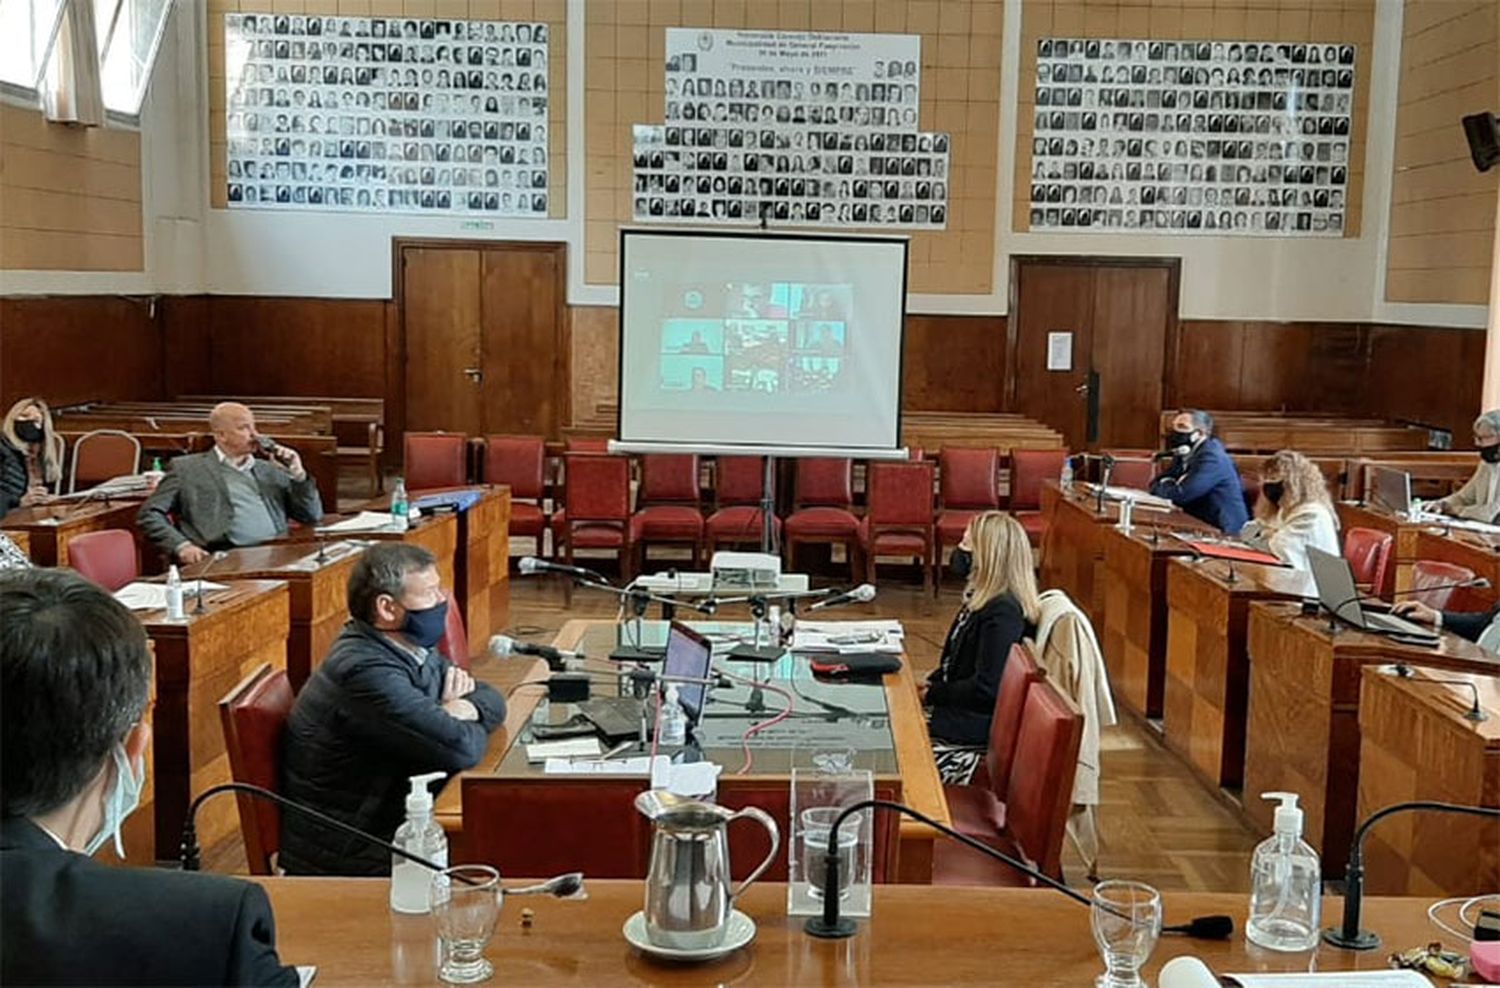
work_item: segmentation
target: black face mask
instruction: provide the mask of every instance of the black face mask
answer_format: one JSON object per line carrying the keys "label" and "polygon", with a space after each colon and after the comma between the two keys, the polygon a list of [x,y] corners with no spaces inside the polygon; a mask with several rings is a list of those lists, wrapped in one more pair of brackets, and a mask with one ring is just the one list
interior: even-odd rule
{"label": "black face mask", "polygon": [[42,442],[45,432],[40,424],[30,421],[23,421],[15,424],[15,431],[18,438],[24,442],[31,444]]}
{"label": "black face mask", "polygon": [[1486,463],[1495,464],[1500,462],[1500,444],[1493,445],[1479,447],[1480,458]]}
{"label": "black face mask", "polygon": [[961,548],[955,548],[950,556],[949,567],[951,572],[960,579],[967,579],[972,569],[972,552]]}
{"label": "black face mask", "polygon": [[1182,447],[1191,447],[1193,440],[1193,433],[1189,432],[1173,431],[1166,434],[1164,439],[1167,450],[1175,452]]}
{"label": "black face mask", "polygon": [[1261,492],[1268,502],[1274,505],[1279,505],[1284,493],[1284,482],[1266,482],[1261,485]]}

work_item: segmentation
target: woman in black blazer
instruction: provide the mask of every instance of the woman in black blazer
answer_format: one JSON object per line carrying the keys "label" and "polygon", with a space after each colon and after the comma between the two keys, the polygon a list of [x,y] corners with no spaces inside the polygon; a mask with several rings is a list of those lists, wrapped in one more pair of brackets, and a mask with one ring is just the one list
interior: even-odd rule
{"label": "woman in black blazer", "polygon": [[51,498],[49,487],[57,484],[61,474],[49,408],[41,398],[22,398],[13,404],[0,424],[0,516],[19,506],[44,503]]}
{"label": "woman in black blazer", "polygon": [[945,783],[966,784],[984,755],[1002,671],[1014,644],[1035,635],[1039,603],[1029,538],[1019,523],[1007,513],[991,510],[973,518],[951,560],[952,568],[966,578],[964,601],[947,634],[938,669],[928,678],[925,701],[929,707],[929,725],[939,769]]}

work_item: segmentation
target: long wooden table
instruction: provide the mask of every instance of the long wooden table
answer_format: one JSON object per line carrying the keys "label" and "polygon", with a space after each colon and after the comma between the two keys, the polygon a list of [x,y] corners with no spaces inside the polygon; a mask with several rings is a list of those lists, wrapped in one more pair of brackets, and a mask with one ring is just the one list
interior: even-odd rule
{"label": "long wooden table", "polygon": [[[1360,710],[1360,776],[1357,817],[1362,820],[1381,807],[1409,800],[1435,800],[1500,808],[1500,674],[1480,675],[1415,667],[1407,678],[1385,668],[1366,664],[1362,670]],[[1471,896],[1500,889],[1500,822],[1445,815],[1414,814],[1375,826],[1365,840],[1367,888],[1381,895]],[[1476,722],[1467,716],[1475,703],[1475,690],[1483,720]],[[1453,683],[1454,679],[1473,685],[1474,690]]]}
{"label": "long wooden table", "polygon": [[1086,613],[1095,628],[1102,627],[1103,599],[1100,580],[1103,558],[1103,529],[1118,521],[1118,505],[1107,501],[1102,511],[1098,510],[1096,500],[1076,483],[1072,490],[1064,491],[1057,482],[1049,480],[1043,483],[1041,496],[1042,514],[1047,520],[1039,560],[1041,587],[1061,589]]}
{"label": "long wooden table", "polygon": [[31,558],[31,540],[28,532],[21,530],[10,529],[5,531],[5,534],[15,546],[18,551],[30,559]]}
{"label": "long wooden table", "polygon": [[1211,787],[1238,791],[1243,781],[1247,692],[1249,676],[1246,636],[1248,609],[1253,601],[1317,596],[1309,574],[1287,568],[1213,560],[1196,561],[1175,559],[1168,564],[1167,580],[1168,632],[1163,714],[1163,737],[1168,747],[1183,756],[1195,773]]}
{"label": "long wooden table", "polygon": [[[545,697],[541,688],[526,688],[511,695],[506,728],[495,732],[480,766],[451,780],[436,800],[435,815],[469,857],[494,862],[507,871],[529,866],[545,871],[547,862],[567,860],[578,841],[598,849],[601,838],[590,841],[588,828],[610,829],[615,839],[640,838],[639,818],[626,799],[647,786],[644,777],[547,777],[513,748]],[[942,823],[949,821],[946,799],[936,769],[915,680],[908,663],[884,678],[883,688],[893,750],[886,770],[875,771],[877,794],[902,800]],[[727,805],[785,803],[789,790],[789,751],[751,742],[756,761],[752,774],[735,774],[744,760],[738,748],[707,752],[723,764],[718,798]],[[907,883],[931,881],[933,829],[902,819],[897,830],[897,849],[887,874]],[[506,691],[525,681],[545,678],[545,668],[538,664],[496,660],[485,656],[476,662],[473,675]],[[569,650],[613,627],[608,621],[569,621],[561,630],[554,645]],[[609,850],[610,866],[627,871],[637,865],[635,844]],[[479,803],[530,807],[527,813],[477,813],[473,807]],[[766,695],[767,717],[783,709],[780,697]],[[542,813],[561,816],[557,827],[550,827],[539,819]],[[611,662],[590,660],[590,668],[599,671],[615,668]],[[539,834],[567,834],[566,839],[540,843]],[[774,868],[784,874],[786,858],[781,854]],[[622,798],[628,817],[615,812]],[[601,813],[600,798],[614,807]],[[597,654],[592,639],[587,642],[589,655]]]}
{"label": "long wooden table", "polygon": [[[1434,649],[1404,645],[1345,626],[1331,632],[1327,616],[1303,616],[1298,605],[1264,601],[1251,605],[1248,629],[1250,668],[1244,812],[1255,827],[1269,835],[1274,807],[1258,795],[1269,791],[1299,792],[1305,812],[1304,838],[1321,853],[1325,877],[1341,877],[1356,824],[1357,793],[1360,783],[1360,709],[1362,668],[1400,661],[1420,666],[1492,675],[1500,674],[1500,658],[1448,633]],[[1411,756],[1427,763],[1427,756],[1419,751]]]}
{"label": "long wooden table", "polygon": [[207,570],[210,583],[224,579],[272,579],[286,582],[290,591],[286,666],[293,689],[299,689],[313,670],[326,656],[330,646],[348,619],[346,593],[349,576],[363,546],[353,542],[337,542],[324,545],[321,560],[318,546],[306,543],[283,543],[229,550],[222,559],[184,568],[184,578],[195,578]]}
{"label": "long wooden table", "polygon": [[[193,599],[188,601],[184,620],[168,620],[162,610],[138,615],[153,644],[155,656],[154,763],[156,850],[170,857],[179,848],[186,811],[193,796],[214,785],[231,780],[217,703],[236,683],[264,663],[285,668],[289,622],[288,585],[279,581],[225,581],[228,589],[204,594],[204,613],[198,613]],[[205,804],[196,821],[200,840],[208,847],[239,829],[234,801],[222,799]]]}
{"label": "long wooden table", "polygon": [[25,533],[28,539],[32,561],[43,566],[68,566],[68,542],[81,535],[106,529],[132,529],[141,503],[140,498],[103,501],[61,501],[46,505],[17,508],[0,518],[0,528]]}
{"label": "long wooden table", "polygon": [[[1050,890],[885,886],[875,888],[872,915],[850,940],[818,940],[803,933],[802,918],[785,916],[786,886],[758,882],[735,905],[758,924],[754,943],[717,961],[696,965],[657,961],[629,947],[621,932],[624,921],[643,906],[643,886],[637,881],[587,881],[588,899],[577,901],[532,898],[504,904],[495,935],[485,953],[497,971],[492,984],[692,986],[707,985],[994,985],[1059,988],[1089,985],[1104,969],[1090,930],[1090,910]],[[437,984],[434,924],[431,916],[405,916],[389,911],[389,881],[374,879],[260,878],[275,912],[279,953],[284,963],[317,966],[317,985]],[[1387,954],[1443,938],[1426,920],[1427,899],[1370,898],[1364,902],[1365,924],[1383,938],[1385,949],[1358,953],[1321,946],[1313,953],[1279,954],[1247,946],[1242,931],[1246,906],[1244,895],[1172,893],[1163,896],[1167,922],[1181,922],[1192,915],[1222,913],[1234,917],[1237,934],[1227,941],[1205,942],[1162,936],[1143,971],[1152,985],[1166,960],[1186,953],[1200,956],[1219,973],[1384,970]],[[1330,897],[1323,904],[1324,917],[1337,917],[1341,900]],[[520,924],[522,906],[535,913],[530,927]]]}

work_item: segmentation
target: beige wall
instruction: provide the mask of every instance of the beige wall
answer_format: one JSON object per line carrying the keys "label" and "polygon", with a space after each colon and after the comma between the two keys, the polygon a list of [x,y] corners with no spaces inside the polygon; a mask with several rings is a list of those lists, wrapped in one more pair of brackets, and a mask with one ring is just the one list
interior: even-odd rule
{"label": "beige wall", "polygon": [[1498,183],[1494,173],[1481,174],[1473,167],[1459,118],[1480,111],[1500,112],[1500,4],[1494,0],[1408,0],[1405,4],[1386,283],[1386,301],[1486,304],[1489,293]]}
{"label": "beige wall", "polygon": [[1349,181],[1345,237],[1356,237],[1360,234],[1369,97],[1375,0],[1023,0],[1020,77],[1019,81],[1013,223],[1016,232],[1028,230],[1037,40],[1046,37],[1092,37],[1146,40],[1240,40],[1353,44],[1358,46],[1350,144]]}
{"label": "beige wall", "polygon": [[922,54],[920,129],[952,133],[949,224],[945,231],[912,231],[909,284],[912,293],[986,294],[993,281],[996,173],[1003,4],[997,0],[608,0],[590,0],[586,30],[586,177],[585,282],[605,286],[616,282],[618,227],[631,219],[633,124],[663,122],[665,29],[670,26],[920,34]]}
{"label": "beige wall", "polygon": [[86,128],[47,123],[40,111],[0,103],[0,270],[144,271],[141,157],[139,133],[119,128]]}
{"label": "beige wall", "polygon": [[210,171],[210,202],[214,208],[225,208],[227,199],[226,178],[226,118],[224,14],[233,12],[338,15],[354,17],[433,17],[459,19],[540,22],[548,24],[549,165],[548,216],[566,216],[567,163],[566,142],[567,69],[566,0],[208,0]]}

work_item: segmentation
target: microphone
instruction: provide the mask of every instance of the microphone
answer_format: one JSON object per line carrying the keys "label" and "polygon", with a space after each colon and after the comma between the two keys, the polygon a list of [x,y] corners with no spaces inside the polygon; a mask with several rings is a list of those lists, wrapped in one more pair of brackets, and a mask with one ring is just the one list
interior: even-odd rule
{"label": "microphone", "polygon": [[1106,453],[1101,458],[1101,468],[1100,480],[1097,487],[1097,496],[1096,509],[1098,514],[1103,514],[1106,497],[1106,489],[1109,485],[1115,465],[1114,457]]}
{"label": "microphone", "polygon": [[1356,829],[1351,846],[1346,871],[1346,885],[1342,926],[1325,928],[1321,938],[1331,945],[1349,950],[1363,951],[1375,949],[1381,942],[1378,935],[1360,927],[1360,920],[1364,883],[1363,844],[1366,835],[1373,826],[1388,816],[1405,811],[1431,811],[1476,816],[1500,818],[1500,808],[1483,807],[1432,801],[1412,801],[1394,804],[1375,812]]}
{"label": "microphone", "polygon": [[809,607],[809,611],[815,611],[826,608],[840,606],[851,603],[862,603],[872,601],[877,596],[877,590],[875,586],[865,582],[845,592],[814,603]]}
{"label": "microphone", "polygon": [[268,436],[258,434],[255,439],[258,448],[271,460],[283,466],[287,464],[290,458],[289,451]]}
{"label": "microphone", "polygon": [[204,601],[204,587],[207,574],[215,564],[227,557],[227,552],[219,551],[214,553],[200,571],[197,578],[196,598],[194,611],[194,615],[200,615],[206,612]]}
{"label": "microphone", "polygon": [[1471,681],[1460,679],[1417,679],[1412,676],[1412,669],[1404,664],[1397,664],[1396,669],[1397,675],[1411,682],[1435,685],[1448,685],[1466,687],[1471,691],[1473,697],[1472,706],[1462,715],[1473,723],[1482,723],[1488,719],[1481,706],[1479,692],[1476,685]]}
{"label": "microphone", "polygon": [[[1058,891],[1089,908],[1096,907],[1091,899],[1020,860],[938,822],[903,804],[888,800],[870,799],[847,805],[834,822],[829,835],[823,886],[823,915],[809,918],[804,925],[805,932],[814,937],[825,939],[840,939],[852,936],[858,927],[854,920],[839,915],[839,886],[840,858],[838,837],[840,828],[852,815],[865,809],[888,810],[906,815],[969,847],[1004,863],[1016,870]],[[1233,934],[1234,924],[1230,916],[1213,915],[1195,918],[1186,924],[1163,928],[1163,932],[1179,932],[1197,939],[1226,939]]]}
{"label": "microphone", "polygon": [[535,656],[546,660],[550,669],[557,671],[565,670],[567,662],[571,660],[581,660],[585,657],[582,652],[563,650],[547,645],[522,642],[505,635],[495,635],[489,641],[488,650],[490,655],[502,659],[517,655]]}
{"label": "microphone", "polygon": [[568,565],[534,557],[522,557],[518,562],[518,570],[521,575],[534,575],[540,573],[558,573],[570,576],[576,579],[595,580],[606,582],[600,574],[586,568]]}
{"label": "microphone", "polygon": [[[1490,581],[1481,575],[1468,580],[1446,584],[1396,591],[1391,595],[1394,597],[1405,596],[1442,590],[1470,588],[1475,589],[1486,589],[1490,587]],[[1339,612],[1349,605],[1369,600],[1382,600],[1377,593],[1365,593],[1354,596],[1338,603],[1336,607],[1330,609],[1329,634],[1337,633]]]}

